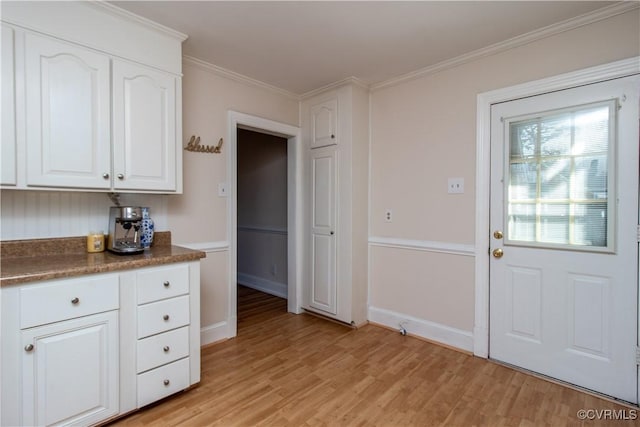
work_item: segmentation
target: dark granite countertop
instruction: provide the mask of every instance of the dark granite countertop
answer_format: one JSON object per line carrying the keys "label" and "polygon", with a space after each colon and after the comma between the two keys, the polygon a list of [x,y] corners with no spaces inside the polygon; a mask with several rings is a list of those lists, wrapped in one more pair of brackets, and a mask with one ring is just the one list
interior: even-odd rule
{"label": "dark granite countertop", "polygon": [[206,257],[204,252],[171,245],[169,232],[164,234],[158,232],[158,238],[154,237],[154,245],[140,254],[132,255],[117,255],[109,252],[91,253],[85,253],[86,238],[82,237],[55,239],[41,239],[5,242],[0,242],[1,247],[0,258],[0,286],[4,286],[60,278],[65,278],[89,274],[126,270],[172,263],[194,261]]}

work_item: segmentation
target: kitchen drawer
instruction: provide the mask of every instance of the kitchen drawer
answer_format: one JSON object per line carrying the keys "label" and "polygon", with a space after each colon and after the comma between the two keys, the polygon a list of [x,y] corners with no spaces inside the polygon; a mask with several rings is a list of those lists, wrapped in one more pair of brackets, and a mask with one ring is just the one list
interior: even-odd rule
{"label": "kitchen drawer", "polygon": [[138,333],[137,338],[139,339],[156,334],[187,325],[189,324],[189,296],[185,295],[179,297],[146,304],[138,307]]}
{"label": "kitchen drawer", "polygon": [[109,275],[88,276],[77,278],[51,281],[37,285],[25,286],[20,289],[20,328],[23,329],[55,322],[103,312],[119,308],[119,274],[107,274]]}
{"label": "kitchen drawer", "polygon": [[188,265],[183,264],[181,265],[155,268],[144,271],[137,272],[137,304],[143,304],[169,298],[189,293],[189,269]]}
{"label": "kitchen drawer", "polygon": [[189,327],[182,327],[182,328],[155,335],[138,341],[137,346],[137,373],[143,372],[188,356],[189,356]]}
{"label": "kitchen drawer", "polygon": [[137,393],[138,407],[141,407],[179,391],[189,387],[189,358],[185,358],[169,364],[138,375],[137,386]]}

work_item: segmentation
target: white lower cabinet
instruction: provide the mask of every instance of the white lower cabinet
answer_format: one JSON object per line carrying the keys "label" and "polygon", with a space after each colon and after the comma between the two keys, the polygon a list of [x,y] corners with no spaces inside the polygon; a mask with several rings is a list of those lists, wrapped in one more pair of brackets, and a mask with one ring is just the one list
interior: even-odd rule
{"label": "white lower cabinet", "polygon": [[141,374],[138,377],[138,402],[139,406],[144,406],[165,397],[184,389],[189,386],[189,359],[185,358]]}
{"label": "white lower cabinet", "polygon": [[118,310],[23,330],[21,335],[24,346],[24,354],[22,358],[22,378],[23,396],[32,398],[23,400],[23,412],[22,425],[87,425],[96,423],[118,414]]}
{"label": "white lower cabinet", "polygon": [[200,359],[199,260],[139,269],[1,287],[1,389],[0,426],[74,425],[86,426],[99,424],[187,388],[200,381]]}
{"label": "white lower cabinet", "polygon": [[1,425],[92,425],[119,414],[119,274],[108,273],[61,280],[55,280],[1,288],[2,317],[1,322],[2,413]]}
{"label": "white lower cabinet", "polygon": [[140,407],[189,387],[192,381],[193,368],[198,367],[197,378],[199,382],[199,340],[193,336],[193,296],[190,292],[189,270],[178,266],[162,267],[138,272],[136,282],[138,303],[137,310],[137,403]]}

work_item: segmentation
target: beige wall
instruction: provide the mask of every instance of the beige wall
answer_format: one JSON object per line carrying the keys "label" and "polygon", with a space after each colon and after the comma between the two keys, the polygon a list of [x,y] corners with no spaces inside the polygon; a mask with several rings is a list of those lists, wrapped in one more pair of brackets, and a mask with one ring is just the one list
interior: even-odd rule
{"label": "beige wall", "polygon": [[[375,91],[371,95],[371,191],[370,210],[371,236],[468,245],[474,245],[475,188],[476,99],[479,93],[639,55],[640,51],[640,18],[637,10],[443,71]],[[370,270],[370,305],[467,331],[472,331],[474,315],[474,280],[473,257],[400,249],[372,247]],[[447,195],[447,177],[464,177],[465,191],[463,195]],[[393,223],[385,223],[383,216],[386,208],[393,209]]]}
{"label": "beige wall", "polygon": [[[298,101],[274,91],[232,80],[189,61],[183,63],[183,133],[185,142],[193,135],[199,135],[203,145],[215,145],[220,138],[228,139],[228,111],[233,110],[296,126],[298,125]],[[227,146],[222,146],[222,154],[184,152],[183,168],[184,172],[184,194],[169,196],[167,211],[168,227],[172,232],[173,242],[179,244],[214,244],[228,241],[227,230],[227,198],[217,197],[217,183],[228,182],[227,171]],[[201,290],[201,324],[203,328],[227,320],[228,276],[228,251],[209,251],[206,258],[202,260]]]}

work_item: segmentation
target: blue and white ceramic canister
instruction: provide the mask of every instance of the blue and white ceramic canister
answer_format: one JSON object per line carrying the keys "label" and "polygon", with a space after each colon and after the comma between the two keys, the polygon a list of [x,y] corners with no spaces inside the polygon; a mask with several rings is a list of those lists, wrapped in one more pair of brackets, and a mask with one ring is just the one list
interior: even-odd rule
{"label": "blue and white ceramic canister", "polygon": [[142,215],[142,222],[141,243],[143,248],[149,248],[153,242],[154,230],[154,223],[152,219],[149,214],[149,207],[141,207]]}

